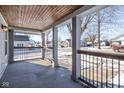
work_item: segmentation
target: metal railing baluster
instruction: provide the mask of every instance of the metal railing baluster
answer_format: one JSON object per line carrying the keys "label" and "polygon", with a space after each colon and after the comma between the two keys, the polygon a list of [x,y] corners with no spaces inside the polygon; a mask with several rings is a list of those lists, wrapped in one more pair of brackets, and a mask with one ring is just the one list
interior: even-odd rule
{"label": "metal railing baluster", "polygon": [[90,59],[90,54],[89,57],[89,83],[90,81],[90,62],[91,64]]}
{"label": "metal railing baluster", "polygon": [[87,61],[88,63],[87,58],[87,54],[86,56],[86,64],[85,62],[86,66],[86,82],[87,80]]}
{"label": "metal railing baluster", "polygon": [[101,88],[103,88],[103,60],[101,56]]}
{"label": "metal railing baluster", "polygon": [[94,84],[94,55],[93,57],[93,86]]}
{"label": "metal railing baluster", "polygon": [[98,86],[98,82],[99,84],[98,77],[98,55],[97,58],[97,88]]}
{"label": "metal railing baluster", "polygon": [[84,53],[83,56],[83,80],[84,78],[84,60],[85,62],[84,57]]}
{"label": "metal railing baluster", "polygon": [[108,61],[106,57],[106,87],[108,87]]}
{"label": "metal railing baluster", "polygon": [[120,88],[120,60],[118,60],[118,88]]}
{"label": "metal railing baluster", "polygon": [[112,61],[112,89],[114,86],[113,81],[114,75],[113,77],[114,72],[113,63],[113,58]]}

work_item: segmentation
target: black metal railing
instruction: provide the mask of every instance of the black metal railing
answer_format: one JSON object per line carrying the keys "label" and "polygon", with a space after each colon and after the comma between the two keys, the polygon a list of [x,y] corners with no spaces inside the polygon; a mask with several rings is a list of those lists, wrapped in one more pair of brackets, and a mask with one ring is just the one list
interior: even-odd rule
{"label": "black metal railing", "polygon": [[85,82],[88,85],[92,87],[109,88],[107,87],[112,88],[116,87],[117,88],[124,87],[124,79],[123,81],[124,77],[124,54],[118,53],[108,53],[97,51],[82,50],[78,50],[78,53],[81,54],[81,77],[79,77],[80,80]]}
{"label": "black metal railing", "polygon": [[42,58],[42,48],[44,47],[14,47],[14,61],[24,60],[38,58]]}

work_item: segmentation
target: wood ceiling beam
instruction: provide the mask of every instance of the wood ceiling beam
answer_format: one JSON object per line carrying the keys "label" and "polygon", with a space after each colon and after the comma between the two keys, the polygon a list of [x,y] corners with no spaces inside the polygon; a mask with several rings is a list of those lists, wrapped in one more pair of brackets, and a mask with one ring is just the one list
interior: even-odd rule
{"label": "wood ceiling beam", "polygon": [[21,30],[28,31],[33,31],[38,32],[42,32],[42,30],[35,29],[29,28],[20,27],[14,26],[9,25],[9,29]]}

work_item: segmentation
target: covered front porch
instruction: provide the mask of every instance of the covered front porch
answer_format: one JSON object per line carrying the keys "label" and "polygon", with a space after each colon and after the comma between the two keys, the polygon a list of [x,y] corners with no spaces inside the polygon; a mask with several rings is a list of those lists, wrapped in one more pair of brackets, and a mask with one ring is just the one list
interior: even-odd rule
{"label": "covered front porch", "polygon": [[[85,6],[46,6],[0,6],[0,12],[3,17],[4,21],[6,21],[8,25],[3,25],[2,23],[1,30],[7,34],[7,38],[5,41],[5,54],[8,55],[7,62],[8,65],[1,79],[0,80],[1,87],[19,87],[23,88],[27,87],[50,88],[70,88],[99,87],[105,87],[103,88],[112,87],[124,87],[121,83],[121,77],[120,75],[123,71],[123,65],[124,55],[119,53],[109,53],[102,51],[94,51],[91,47],[91,50],[87,50],[86,48],[81,48],[81,42],[80,38],[83,31],[85,31],[81,29],[86,29],[86,24],[81,28],[83,21],[83,17],[87,16],[87,18],[84,18],[86,22],[90,20],[88,15],[101,10],[109,6],[97,6],[93,5]],[[60,49],[59,46],[60,44],[58,36],[59,28],[63,28],[66,24],[71,34],[71,38],[69,48],[64,48]],[[30,41],[28,45],[24,44],[24,42],[28,42],[25,39],[21,44],[19,40],[15,41],[15,36],[19,36],[20,34],[29,35],[31,34],[36,35],[40,35],[42,44],[35,46],[32,45]],[[48,42],[45,35],[48,30],[50,30],[52,39]],[[65,64],[62,59],[60,63],[61,56],[64,54],[66,61]],[[99,39],[99,49],[100,47],[100,37]],[[66,46],[65,42],[62,46]],[[117,77],[116,81],[113,80]],[[60,55],[59,52],[63,52]],[[47,40],[47,45],[45,44]],[[4,62],[0,65],[2,66]],[[48,45],[50,42],[50,46]],[[99,25],[99,20],[98,23]]]}

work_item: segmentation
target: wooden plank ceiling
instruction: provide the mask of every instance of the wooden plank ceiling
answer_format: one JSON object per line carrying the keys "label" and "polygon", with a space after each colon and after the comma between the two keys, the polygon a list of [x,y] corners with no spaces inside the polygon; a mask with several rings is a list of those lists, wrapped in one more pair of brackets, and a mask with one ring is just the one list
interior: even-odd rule
{"label": "wooden plank ceiling", "polygon": [[62,18],[73,12],[81,7],[81,6],[71,5],[67,5],[65,6],[66,5],[61,6],[63,5],[57,5],[59,6],[55,5],[54,6],[52,5],[22,5],[24,6],[20,5],[12,6],[13,5],[8,6],[7,4],[7,6],[1,5],[0,7],[0,11],[3,16],[7,22],[10,26],[26,28],[41,30],[47,29],[48,27]]}

